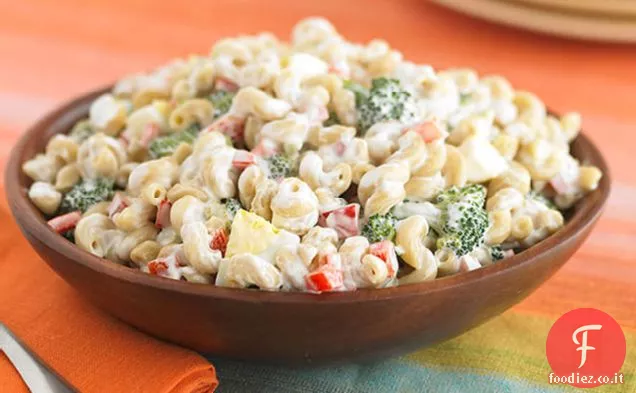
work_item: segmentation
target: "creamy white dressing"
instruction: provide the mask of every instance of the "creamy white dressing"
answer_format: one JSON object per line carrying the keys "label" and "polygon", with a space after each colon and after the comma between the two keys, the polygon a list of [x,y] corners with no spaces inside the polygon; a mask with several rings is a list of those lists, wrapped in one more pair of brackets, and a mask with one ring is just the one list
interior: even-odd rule
{"label": "creamy white dressing", "polygon": [[270,263],[274,264],[275,255],[278,249],[284,246],[296,246],[300,243],[300,239],[298,235],[289,232],[285,230],[281,230],[278,234],[274,239],[267,247],[266,249],[258,254],[257,255],[264,260]]}
{"label": "creamy white dressing", "polygon": [[174,228],[172,227],[166,227],[168,228],[163,228],[158,234],[156,238],[157,243],[162,246],[166,246],[170,244],[175,243],[178,238],[178,236]]}
{"label": "creamy white dressing", "polygon": [[328,64],[319,58],[315,56],[305,53],[295,53],[289,57],[289,60],[287,68],[302,79],[303,79],[317,75],[327,73],[328,69]]}
{"label": "creamy white dressing", "polygon": [[99,129],[105,129],[113,119],[121,115],[124,109],[111,94],[104,94],[95,100],[92,104],[89,111],[89,117],[92,124]]}
{"label": "creamy white dressing", "polygon": [[126,135],[129,140],[140,139],[145,129],[148,124],[153,124],[159,127],[160,130],[165,130],[167,127],[166,117],[160,112],[156,105],[151,104],[138,109],[132,112],[127,119],[127,126],[125,132]]}
{"label": "creamy white dressing", "polygon": [[152,160],[144,162],[134,168],[129,176],[128,185],[129,192],[133,195],[139,195],[144,187],[151,184],[158,184],[168,190],[177,179],[178,173],[178,168],[171,160],[163,158],[165,159]]}
{"label": "creamy white dressing", "polygon": [[29,190],[28,194],[31,199],[42,198],[52,198],[54,199],[62,196],[60,194],[52,184],[44,182],[39,181],[32,184]]}
{"label": "creamy white dressing", "polygon": [[505,171],[508,167],[507,161],[501,155],[497,149],[484,137],[475,136],[469,137],[460,145],[459,150],[466,160],[467,181],[474,183],[482,183],[496,177]]}
{"label": "creamy white dressing", "polygon": [[579,184],[579,173],[580,173],[578,161],[572,157],[567,155],[563,161],[559,172],[557,176],[560,176],[560,180],[563,181],[569,191],[569,194],[575,194],[581,192],[581,188]]}
{"label": "creamy white dressing", "polygon": [[429,202],[403,202],[398,204],[394,207],[393,212],[397,218],[402,219],[415,215],[419,215],[425,217],[429,222],[438,220],[441,213],[439,209],[433,204]]}
{"label": "creamy white dressing", "polygon": [[292,112],[284,120],[276,120],[265,124],[260,131],[261,136],[272,140],[282,145],[291,147],[294,152],[296,152],[300,150],[307,138],[309,132],[310,122],[307,115]]}
{"label": "creamy white dressing", "polygon": [[277,265],[281,272],[283,277],[283,289],[289,290],[293,289],[298,290],[302,290],[306,289],[305,278],[309,271],[307,265],[296,255],[297,251],[297,247],[292,246],[287,249],[283,248],[280,250],[294,256],[291,258],[277,260],[276,266]]}
{"label": "creamy white dressing", "polygon": [[236,150],[224,144],[220,145],[213,141],[211,143],[197,147],[199,148],[183,162],[179,170],[179,181],[181,184],[196,187],[215,199],[230,198],[235,196],[236,192],[236,186],[238,179],[238,175],[232,163]]}
{"label": "creamy white dressing", "polygon": [[405,126],[401,123],[396,121],[386,121],[388,122],[377,123],[370,128],[365,135],[365,139],[367,143],[369,151],[369,155],[373,161],[378,162],[384,161],[386,158],[394,152],[397,146],[397,140]]}
{"label": "creamy white dressing", "polygon": [[271,222],[276,226],[278,226],[294,232],[304,232],[315,225],[318,221],[318,210],[316,209],[304,215],[293,217],[287,217],[283,218],[279,216],[275,215]]}
{"label": "creamy white dressing", "polygon": [[106,177],[115,178],[117,172],[111,173],[103,173],[95,167],[96,161],[103,158],[104,155],[114,158],[116,162],[116,169],[127,161],[127,155],[125,150],[118,140],[101,133],[99,133],[87,139],[79,148],[77,154],[77,162],[78,168],[83,178],[94,179],[98,177]]}
{"label": "creamy white dressing", "polygon": [[420,99],[418,105],[425,110],[426,114],[430,116],[435,116],[442,119],[446,119],[460,107],[460,97],[458,87],[452,79],[444,77],[438,77],[435,81],[434,87],[430,90],[426,92],[426,96]]}
{"label": "creamy white dressing", "polygon": [[506,100],[494,100],[491,106],[494,111],[497,122],[503,125],[507,125],[513,122],[518,116],[518,110],[516,106],[510,101]]}
{"label": "creamy white dressing", "polygon": [[462,210],[468,206],[468,204],[459,202],[461,203],[453,203],[449,204],[447,211],[447,224],[451,229],[458,230],[462,229],[460,225],[463,214]]}
{"label": "creamy white dressing", "polygon": [[273,198],[271,203],[273,211],[293,209],[304,211],[308,211],[309,210],[317,212],[319,203],[316,195],[307,184],[300,180],[295,178],[287,178],[280,183],[277,194]]}

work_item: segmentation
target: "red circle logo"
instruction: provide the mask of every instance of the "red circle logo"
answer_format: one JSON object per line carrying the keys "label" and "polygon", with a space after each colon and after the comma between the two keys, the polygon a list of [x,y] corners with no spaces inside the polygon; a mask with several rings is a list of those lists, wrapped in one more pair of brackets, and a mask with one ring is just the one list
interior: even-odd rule
{"label": "red circle logo", "polygon": [[626,356],[626,342],[624,334],[619,324],[608,314],[600,310],[589,308],[571,310],[559,318],[550,329],[546,344],[546,355],[553,372],[550,376],[550,383],[566,383],[572,386],[586,388],[594,387],[609,383],[618,383],[619,376],[622,383],[622,376],[618,374]]}

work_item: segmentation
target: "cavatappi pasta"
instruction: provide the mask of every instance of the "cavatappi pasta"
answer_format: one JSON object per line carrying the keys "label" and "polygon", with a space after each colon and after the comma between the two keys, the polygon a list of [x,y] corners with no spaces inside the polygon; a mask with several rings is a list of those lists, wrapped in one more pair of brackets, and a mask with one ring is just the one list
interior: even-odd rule
{"label": "cavatappi pasta", "polygon": [[274,291],[341,291],[416,283],[480,268],[535,244],[563,227],[563,211],[597,187],[603,173],[571,156],[568,147],[581,128],[580,114],[570,112],[559,118],[547,113],[545,104],[534,94],[514,89],[503,76],[480,76],[468,68],[438,70],[404,60],[401,53],[377,38],[365,45],[347,42],[326,19],[308,18],[294,26],[289,43],[267,33],[223,39],[213,46],[209,55],[177,59],[149,73],[126,77],[92,103],[88,117],[78,122],[68,134],[52,137],[44,152],[23,164],[23,172],[34,180],[27,196],[50,219],[49,225],[88,252],[157,276],[203,284]]}

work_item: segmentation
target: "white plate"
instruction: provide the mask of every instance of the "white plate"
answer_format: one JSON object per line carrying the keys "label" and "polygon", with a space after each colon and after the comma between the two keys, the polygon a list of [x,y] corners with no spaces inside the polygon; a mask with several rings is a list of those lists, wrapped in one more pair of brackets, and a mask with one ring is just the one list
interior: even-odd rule
{"label": "white plate", "polygon": [[587,13],[593,15],[625,18],[623,17],[636,17],[636,1],[632,0],[507,0],[510,2],[524,3],[531,5],[581,13]]}
{"label": "white plate", "polygon": [[507,25],[559,36],[601,41],[624,42],[636,42],[636,17],[632,18],[625,17],[619,18],[608,16],[590,16],[590,14],[573,13],[562,10],[558,10],[534,6],[529,6],[522,3],[497,0],[431,0],[439,4],[479,18]]}

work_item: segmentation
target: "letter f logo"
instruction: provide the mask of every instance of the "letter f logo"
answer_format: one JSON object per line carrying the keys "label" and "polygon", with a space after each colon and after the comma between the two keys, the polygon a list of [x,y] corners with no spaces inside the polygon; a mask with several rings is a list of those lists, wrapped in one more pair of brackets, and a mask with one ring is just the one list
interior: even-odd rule
{"label": "letter f logo", "polygon": [[[594,350],[597,348],[587,345],[588,341],[588,331],[593,330],[601,330],[602,325],[598,324],[596,325],[588,325],[582,326],[575,330],[572,336],[573,342],[578,345],[580,345],[576,350],[581,352],[581,362],[578,368],[580,369],[586,362],[586,355],[588,350]],[[582,332],[582,337],[581,342],[577,339],[577,335]]]}

